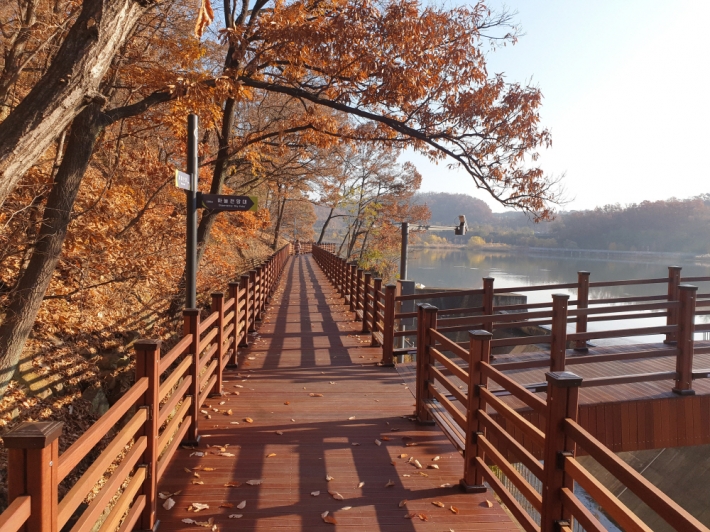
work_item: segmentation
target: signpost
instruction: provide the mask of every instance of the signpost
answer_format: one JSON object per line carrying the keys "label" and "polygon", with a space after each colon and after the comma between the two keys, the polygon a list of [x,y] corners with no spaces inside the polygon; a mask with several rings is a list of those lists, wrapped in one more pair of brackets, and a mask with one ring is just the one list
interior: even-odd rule
{"label": "signpost", "polygon": [[[187,224],[186,231],[186,298],[185,302],[186,308],[196,308],[196,284],[197,262],[196,258],[197,246],[197,214],[198,164],[198,116],[191,113],[188,117],[187,138],[187,173],[190,177],[190,187],[186,189]],[[178,174],[175,181],[178,182]]]}
{"label": "signpost", "polygon": [[241,212],[250,211],[257,211],[258,207],[258,198],[254,196],[235,196],[216,194],[206,194],[198,193],[198,199],[199,207],[215,211]]}
{"label": "signpost", "polygon": [[187,139],[187,173],[175,169],[175,187],[185,190],[187,218],[186,231],[186,251],[185,308],[196,308],[197,241],[197,208],[204,208],[214,212],[234,212],[257,211],[258,207],[258,198],[254,196],[236,196],[217,194],[203,194],[198,191],[198,175],[199,171],[198,150],[198,116],[192,113],[188,116]]}

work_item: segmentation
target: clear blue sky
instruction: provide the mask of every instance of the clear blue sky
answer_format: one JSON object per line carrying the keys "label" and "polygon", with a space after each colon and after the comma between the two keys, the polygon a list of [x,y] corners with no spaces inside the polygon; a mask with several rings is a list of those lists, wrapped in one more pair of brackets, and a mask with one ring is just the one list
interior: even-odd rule
{"label": "clear blue sky", "polygon": [[[515,46],[497,50],[489,58],[489,72],[503,72],[510,81],[530,82],[540,87],[544,96],[542,123],[553,133],[553,147],[542,154],[540,162],[546,172],[556,175],[565,173],[564,186],[571,201],[564,209],[587,209],[610,203],[626,204],[672,197],[684,198],[710,191],[710,0],[597,0],[512,0],[504,4],[518,13],[517,19],[525,34]],[[409,154],[406,158],[413,161],[424,175],[423,191],[467,192],[484,200],[496,211],[503,210],[481,192],[475,191],[470,177],[462,172],[449,171],[444,164],[434,165],[416,155]],[[488,4],[494,8],[502,6],[504,2],[492,1]]]}

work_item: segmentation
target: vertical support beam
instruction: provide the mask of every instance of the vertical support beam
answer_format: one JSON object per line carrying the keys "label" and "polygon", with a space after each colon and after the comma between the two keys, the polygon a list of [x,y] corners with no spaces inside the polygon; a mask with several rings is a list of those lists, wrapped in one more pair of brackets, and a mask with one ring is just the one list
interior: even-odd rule
{"label": "vertical support beam", "polygon": [[383,338],[383,357],[380,363],[381,366],[391,367],[394,366],[393,349],[394,351],[394,326],[395,304],[395,299],[396,285],[390,284],[385,287],[385,300]]}
{"label": "vertical support beam", "polygon": [[[379,326],[377,316],[379,311],[379,307],[378,303],[380,298],[379,293],[382,289],[382,278],[375,278],[374,281],[373,291],[372,310],[371,323],[370,327],[372,332],[381,332]],[[380,346],[374,335],[372,337],[371,346]]]}
{"label": "vertical support beam", "polygon": [[190,174],[191,185],[189,190],[185,190],[186,196],[186,210],[187,214],[186,221],[186,285],[185,308],[196,308],[196,296],[197,252],[197,201],[199,166],[198,154],[199,120],[197,115],[189,113],[187,127],[187,173]]}
{"label": "vertical support beam", "polygon": [[569,295],[565,294],[553,294],[552,318],[551,333],[551,362],[550,371],[557,372],[564,372],[565,366],[567,335],[567,315]]}
{"label": "vertical support beam", "polygon": [[199,350],[200,336],[199,331],[200,317],[200,313],[199,309],[183,309],[184,323],[183,336],[192,334],[192,341],[186,352],[193,356],[193,361],[188,371],[192,381],[187,395],[192,395],[192,402],[189,408],[188,414],[191,420],[191,423],[186,435],[186,440],[182,443],[189,444],[197,444],[200,438],[198,429],[199,401],[200,394],[199,367]]}
{"label": "vertical support beam", "polygon": [[256,312],[256,302],[255,298],[256,294],[256,286],[257,274],[256,270],[249,270],[249,290],[247,299],[249,308],[249,321],[248,332],[255,332]]}
{"label": "vertical support beam", "polygon": [[156,523],[157,499],[157,463],[158,459],[157,450],[158,436],[159,398],[160,376],[159,368],[161,340],[140,340],[134,344],[136,355],[135,378],[136,382],[143,377],[148,377],[148,390],[138,402],[138,406],[147,410],[147,419],[142,432],[147,439],[147,446],[142,458],[142,462],[146,467],[147,479],[142,483],[141,493],[146,496],[146,504],[141,516],[140,524],[137,528],[141,530],[153,530]]}
{"label": "vertical support beam", "polygon": [[27,495],[31,497],[31,514],[23,528],[29,532],[58,532],[58,440],[62,430],[62,422],[24,422],[3,436],[3,442],[8,451],[8,502],[14,501],[17,497]]}
{"label": "vertical support beam", "polygon": [[564,473],[564,460],[566,456],[574,457],[575,451],[575,443],[564,434],[564,419],[569,418],[576,421],[578,408],[579,388],[582,382],[582,378],[572,373],[566,372],[551,372],[546,374],[548,384],[547,393],[548,413],[546,422],[544,460],[541,523],[541,532],[553,532],[557,530],[558,522],[570,519],[570,513],[564,509],[560,491],[565,487],[572,489],[573,484],[572,479]]}
{"label": "vertical support beam", "polygon": [[695,391],[692,388],[692,379],[694,344],[694,324],[696,300],[697,286],[685,285],[678,286],[679,292],[680,307],[677,315],[678,319],[678,332],[676,337],[678,353],[676,361],[676,369],[677,377],[675,381],[675,385],[672,391],[679,395],[694,395]]}
{"label": "vertical support beam", "polygon": [[[577,301],[576,309],[588,309],[590,272],[586,271],[578,271],[578,278]],[[582,333],[587,332],[587,314],[581,315],[581,314],[576,317],[576,333]],[[575,351],[582,352],[589,352],[585,342],[587,341],[579,340],[575,342]]]}
{"label": "vertical support beam", "polygon": [[355,312],[356,308],[356,281],[357,263],[351,263],[349,266],[349,292],[350,296],[349,303],[349,308],[351,312]]}
{"label": "vertical support beam", "polygon": [[358,310],[362,309],[364,317],[364,307],[362,299],[364,291],[362,286],[363,280],[363,268],[357,268],[356,273],[356,280],[355,303],[355,321],[361,321],[357,313]]}
{"label": "vertical support beam", "polygon": [[402,222],[401,231],[401,246],[400,269],[400,279],[407,279],[408,271],[408,266],[407,262],[408,258],[408,248],[409,226],[408,222]]}
{"label": "vertical support beam", "polygon": [[[679,288],[682,268],[677,266],[670,266],[668,269],[668,301],[679,301]],[[667,314],[667,326],[674,326],[679,324],[679,309],[668,309]],[[666,333],[666,337],[663,343],[670,344],[677,342],[677,332]]]}
{"label": "vertical support beam", "polygon": [[362,326],[361,333],[367,333],[371,331],[370,324],[368,317],[368,312],[375,312],[372,303],[372,272],[368,272],[364,274],[363,301],[362,310],[363,314],[362,319]]}
{"label": "vertical support beam", "polygon": [[433,380],[430,369],[431,359],[429,350],[429,346],[433,343],[431,332],[432,329],[436,329],[437,323],[437,316],[438,308],[426,303],[418,305],[417,352],[416,362],[417,366],[416,375],[416,398],[415,403],[416,407],[415,414],[418,423],[423,424],[434,424],[433,418],[426,405],[426,401],[431,397],[429,385],[433,384]]}
{"label": "vertical support beam", "polygon": [[479,410],[485,411],[485,401],[481,398],[480,387],[486,387],[488,378],[484,377],[481,367],[481,362],[490,363],[490,356],[492,333],[485,330],[469,331],[469,371],[467,417],[464,456],[464,475],[460,482],[461,488],[468,493],[483,493],[487,491],[482,474],[478,466],[477,457],[486,458],[478,445],[478,435],[485,435],[485,427],[481,426],[478,417]]}
{"label": "vertical support beam", "polygon": [[[240,286],[239,283],[231,282],[228,284],[229,298],[234,300],[233,309],[233,316],[232,320],[233,330],[233,339],[228,348],[231,347],[232,353],[229,362],[227,363],[227,367],[232,368],[237,368],[237,350],[240,336],[239,325],[239,314],[238,309],[239,299],[238,295]],[[224,324],[227,326],[230,324]]]}
{"label": "vertical support beam", "polygon": [[263,294],[264,290],[263,273],[263,265],[259,265],[256,269],[256,273],[254,291],[255,320],[256,321],[261,321],[263,313]]}
{"label": "vertical support beam", "polygon": [[216,373],[217,378],[209,394],[211,396],[222,396],[223,369],[224,345],[224,330],[225,326],[224,319],[224,293],[220,292],[211,293],[211,312],[218,312],[218,317],[216,322],[217,330],[217,334],[215,340],[217,343],[217,349],[214,355],[217,361]]}
{"label": "vertical support beam", "polygon": [[[251,274],[243,274],[240,278],[240,291],[244,290],[241,297],[242,305],[242,310],[244,314],[244,322],[240,329],[240,340],[237,347],[249,347],[248,334],[250,325],[249,300],[250,284]],[[237,360],[235,353],[235,364]]]}
{"label": "vertical support beam", "polygon": [[[490,277],[483,278],[483,288],[484,292],[483,297],[483,315],[493,315],[494,311],[494,278]],[[490,332],[493,332],[493,323],[490,322],[484,325],[484,329]]]}

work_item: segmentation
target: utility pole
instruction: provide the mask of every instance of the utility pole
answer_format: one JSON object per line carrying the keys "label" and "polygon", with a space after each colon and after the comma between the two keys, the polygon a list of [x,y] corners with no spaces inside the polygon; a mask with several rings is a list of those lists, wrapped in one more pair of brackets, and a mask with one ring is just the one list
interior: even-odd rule
{"label": "utility pole", "polygon": [[197,201],[199,165],[198,160],[198,116],[191,113],[188,117],[187,138],[187,172],[191,178],[190,188],[185,190],[186,196],[187,219],[186,234],[186,285],[185,304],[186,308],[196,308],[196,284],[197,262],[196,255],[197,249]]}

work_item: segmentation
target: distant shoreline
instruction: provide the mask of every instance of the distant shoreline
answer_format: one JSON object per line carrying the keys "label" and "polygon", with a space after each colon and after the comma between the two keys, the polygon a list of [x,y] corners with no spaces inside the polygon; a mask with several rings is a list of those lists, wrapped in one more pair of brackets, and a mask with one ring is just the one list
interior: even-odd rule
{"label": "distant shoreline", "polygon": [[682,252],[621,251],[617,250],[584,249],[574,248],[551,248],[516,246],[505,244],[490,244],[482,246],[472,247],[461,244],[444,244],[424,245],[419,244],[410,246],[410,249],[423,250],[431,249],[477,251],[495,251],[518,252],[535,255],[551,255],[577,257],[590,256],[612,258],[632,257],[637,258],[663,258],[689,260],[696,260],[710,263],[710,255],[697,255],[692,253]]}

